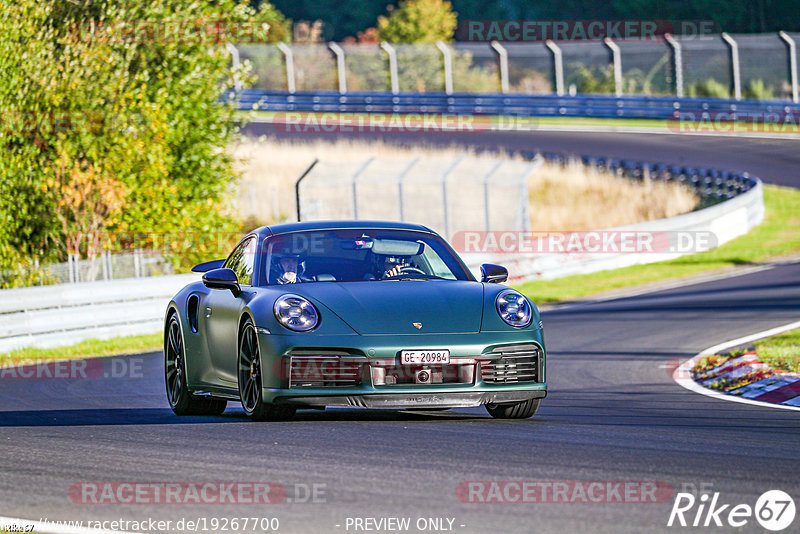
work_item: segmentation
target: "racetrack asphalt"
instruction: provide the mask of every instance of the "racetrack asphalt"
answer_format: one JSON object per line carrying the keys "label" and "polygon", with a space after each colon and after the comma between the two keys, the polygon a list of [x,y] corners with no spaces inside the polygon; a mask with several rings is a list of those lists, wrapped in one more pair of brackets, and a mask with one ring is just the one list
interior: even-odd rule
{"label": "racetrack asphalt", "polygon": [[522,131],[438,132],[353,132],[345,134],[317,132],[287,133],[268,123],[250,123],[242,131],[248,135],[268,135],[283,139],[308,140],[312,139],[331,140],[342,137],[372,141],[381,139],[387,142],[412,146],[417,144],[469,146],[487,150],[505,149],[515,151],[528,150],[625,159],[700,167],[739,172],[747,172],[769,183],[800,188],[800,142],[794,139],[739,137],[720,135],[683,135],[667,133],[636,133],[567,131],[548,131],[545,125],[540,130]]}
{"label": "racetrack asphalt", "polygon": [[[0,515],[34,519],[104,519],[278,517],[281,532],[348,532],[346,518],[387,517],[452,517],[454,532],[643,532],[683,530],[666,527],[673,499],[655,503],[541,503],[489,504],[461,502],[455,491],[463,481],[664,481],[676,491],[695,487],[720,493],[721,503],[753,505],[762,492],[778,488],[800,498],[800,469],[797,464],[800,423],[797,412],[727,402],[689,392],[672,381],[671,370],[678,361],[714,344],[798,320],[800,308],[800,263],[788,263],[741,275],[615,300],[581,303],[544,312],[550,393],[533,419],[518,421],[491,420],[482,408],[423,413],[348,409],[300,412],[293,422],[249,423],[234,402],[221,417],[174,417],[164,395],[161,354],[136,355],[108,360],[106,370],[116,365],[122,376],[80,380],[0,378]],[[772,183],[799,186],[797,142],[701,137],[526,132],[484,133],[447,139],[447,134],[432,134],[426,141],[635,158],[748,171]],[[241,505],[81,504],[70,499],[70,487],[85,481],[130,482],[274,481],[288,486],[324,484],[324,502]],[[420,142],[419,136],[393,136],[397,142]],[[743,531],[763,531],[752,517]],[[787,532],[798,530],[799,517]]]}

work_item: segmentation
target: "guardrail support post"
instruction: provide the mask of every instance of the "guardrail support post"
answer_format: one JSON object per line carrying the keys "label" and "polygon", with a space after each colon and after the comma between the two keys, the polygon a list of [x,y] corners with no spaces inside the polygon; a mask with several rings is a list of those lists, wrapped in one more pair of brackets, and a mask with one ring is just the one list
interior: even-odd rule
{"label": "guardrail support post", "polygon": [[445,92],[449,95],[453,93],[453,84],[452,61],[452,56],[450,48],[442,41],[437,41],[436,44],[437,48],[441,51],[443,57]]}
{"label": "guardrail support post", "polygon": [[363,165],[353,174],[352,179],[352,186],[353,208],[353,218],[358,220],[358,208],[357,185],[358,179],[368,167],[374,160],[375,158],[371,157],[365,161]]}
{"label": "guardrail support post", "polygon": [[501,90],[502,93],[508,93],[509,91],[508,57],[507,50],[497,41],[492,41],[491,46],[498,55],[499,63],[500,80]]}
{"label": "guardrail support post", "polygon": [[684,96],[683,83],[682,50],[680,43],[670,34],[668,32],[664,37],[671,50],[673,75],[674,75],[675,96],[682,98]]}
{"label": "guardrail support post", "polygon": [[740,68],[738,49],[738,44],[728,33],[724,32],[720,34],[724,42],[728,45],[730,54],[730,61],[731,75],[733,83],[733,89],[734,97],[737,101],[741,99],[741,91]]}
{"label": "guardrail support post", "polygon": [[618,45],[609,38],[604,38],[603,42],[610,51],[612,56],[615,85],[615,96],[620,97],[623,93],[622,74],[621,55],[621,51]]}
{"label": "guardrail support post", "polygon": [[339,92],[341,94],[347,94],[346,77],[345,54],[341,46],[334,42],[329,42],[328,45],[329,49],[333,52],[336,57],[337,63],[337,69]]}
{"label": "guardrail support post", "polygon": [[389,60],[389,68],[390,82],[392,94],[399,94],[399,81],[397,60],[396,51],[394,47],[388,43],[382,41],[379,46],[387,53]]}
{"label": "guardrail support post", "polygon": [[547,47],[551,52],[553,56],[553,74],[556,86],[556,93],[559,97],[564,95],[564,87],[563,64],[561,49],[556,45],[554,41],[548,39],[545,43]]}
{"label": "guardrail support post", "polygon": [[792,90],[792,101],[797,104],[800,100],[798,92],[798,82],[797,63],[796,46],[794,40],[785,31],[779,31],[779,36],[787,45],[788,49],[789,63],[788,61],[789,69],[789,79]]}
{"label": "guardrail support post", "polygon": [[289,93],[296,93],[295,77],[293,59],[293,54],[291,48],[286,43],[280,42],[277,44],[277,48],[281,51],[284,56],[287,82],[287,89]]}

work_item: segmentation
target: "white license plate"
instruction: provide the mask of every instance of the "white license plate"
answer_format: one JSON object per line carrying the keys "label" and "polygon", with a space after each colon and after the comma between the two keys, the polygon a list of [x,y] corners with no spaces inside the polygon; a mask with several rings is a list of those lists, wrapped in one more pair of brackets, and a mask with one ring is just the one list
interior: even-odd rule
{"label": "white license plate", "polygon": [[450,361],[450,355],[449,350],[444,349],[442,350],[404,350],[400,352],[401,364],[448,364]]}

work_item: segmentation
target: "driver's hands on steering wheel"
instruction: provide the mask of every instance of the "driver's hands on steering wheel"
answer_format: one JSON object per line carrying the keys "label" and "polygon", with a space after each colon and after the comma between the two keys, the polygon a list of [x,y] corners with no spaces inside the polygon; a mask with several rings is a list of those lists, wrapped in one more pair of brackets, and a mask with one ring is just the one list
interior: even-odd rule
{"label": "driver's hands on steering wheel", "polygon": [[388,278],[399,275],[403,269],[411,265],[404,263],[397,265],[385,272],[384,278]]}

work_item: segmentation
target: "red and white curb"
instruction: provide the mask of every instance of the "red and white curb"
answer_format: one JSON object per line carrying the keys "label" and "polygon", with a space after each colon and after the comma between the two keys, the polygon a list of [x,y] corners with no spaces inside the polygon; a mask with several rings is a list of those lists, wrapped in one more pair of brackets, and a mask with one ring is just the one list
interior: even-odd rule
{"label": "red and white curb", "polygon": [[[673,373],[673,379],[681,386],[689,390],[709,397],[758,406],[800,411],[800,406],[795,406],[753,399],[709,389],[699,384],[693,379],[691,371],[699,362],[703,358],[710,355],[716,354],[729,348],[772,336],[791,330],[800,328],[800,321],[781,326],[729,341],[710,347],[681,363]],[[778,387],[786,384],[779,384]],[[772,379],[777,380],[777,376]]]}

